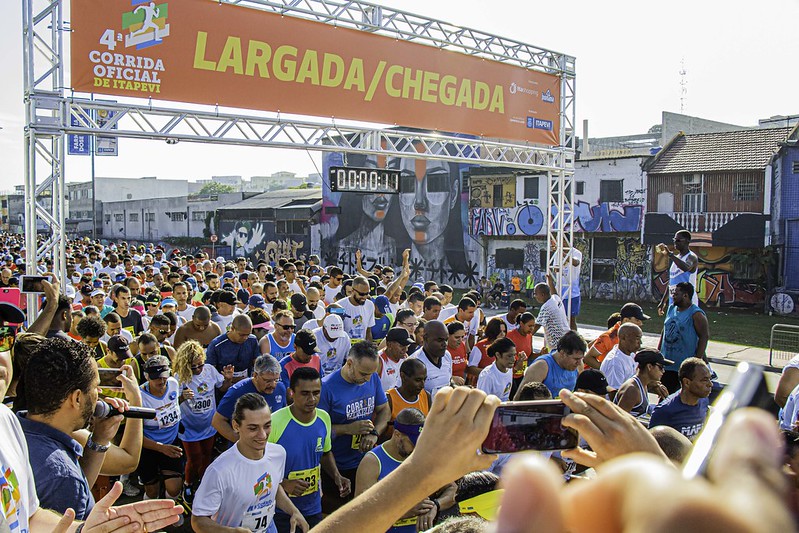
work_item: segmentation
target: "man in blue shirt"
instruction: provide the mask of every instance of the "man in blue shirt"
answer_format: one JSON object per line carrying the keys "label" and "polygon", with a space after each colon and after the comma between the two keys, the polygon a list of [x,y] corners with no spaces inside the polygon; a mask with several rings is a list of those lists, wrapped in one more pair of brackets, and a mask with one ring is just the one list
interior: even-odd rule
{"label": "man in blue shirt", "polygon": [[95,421],[94,432],[89,438],[85,449],[72,437],[72,433],[86,426],[94,411],[98,395],[99,377],[91,349],[84,344],[53,337],[42,342],[31,355],[25,373],[27,411],[19,411],[18,416],[27,441],[36,487],[41,506],[63,514],[67,508],[75,509],[77,519],[84,520],[95,504],[90,488],[96,479],[106,451],[122,420],[121,416]]}
{"label": "man in blue shirt", "polygon": [[667,398],[655,407],[651,417],[649,427],[653,428],[660,425],[672,427],[693,441],[704,426],[709,406],[709,396],[712,390],[711,371],[707,364],[699,358],[691,357],[682,362],[679,371],[681,389]]}
{"label": "man in blue shirt", "polygon": [[[377,372],[378,357],[375,345],[369,341],[361,341],[354,344],[351,348],[344,366],[339,370],[327,376],[323,380],[319,409],[326,411],[330,416],[334,437],[332,441],[332,451],[340,474],[348,479],[354,485],[357,468],[364,455],[376,445],[378,436],[384,432],[390,418],[390,409]],[[323,471],[322,476],[323,500],[323,508],[326,513],[332,512],[352,498],[343,498],[339,496],[339,490],[332,478]]]}
{"label": "man in blue shirt", "polygon": [[257,338],[252,333],[252,323],[250,317],[244,314],[240,314],[233,319],[230,330],[216,337],[208,346],[206,353],[206,363],[213,365],[221,374],[225,366],[233,364],[234,368],[234,383],[243,380],[249,376],[254,361],[260,354]]}
{"label": "man in blue shirt", "polygon": [[281,367],[278,361],[270,355],[266,354],[258,357],[255,361],[253,369],[253,377],[239,382],[229,388],[218,404],[217,410],[212,419],[212,425],[221,435],[231,442],[237,442],[238,435],[233,429],[231,423],[232,416],[236,402],[243,395],[249,393],[257,393],[265,398],[271,411],[274,412],[286,406],[286,388],[280,380]]}
{"label": "man in blue shirt", "polygon": [[[290,380],[293,402],[291,406],[279,410],[272,415],[272,430],[269,435],[269,442],[280,444],[286,451],[286,460],[282,487],[312,528],[323,519],[321,501],[321,469],[334,479],[339,496],[347,496],[351,490],[350,481],[339,473],[331,449],[332,432],[329,414],[317,408],[321,392],[321,377],[316,369],[309,367],[299,367],[293,373]],[[291,530],[290,515],[277,509],[274,520],[278,533],[287,533]]]}

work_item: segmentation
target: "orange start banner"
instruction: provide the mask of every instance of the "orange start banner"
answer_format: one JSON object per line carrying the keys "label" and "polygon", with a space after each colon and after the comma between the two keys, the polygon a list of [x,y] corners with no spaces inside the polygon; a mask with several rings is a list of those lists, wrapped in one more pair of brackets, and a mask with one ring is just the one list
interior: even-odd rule
{"label": "orange start banner", "polygon": [[205,0],[71,0],[71,80],[74,91],[212,105],[324,117],[332,117],[528,142],[553,146],[559,144],[560,77],[469,55],[300,18]]}

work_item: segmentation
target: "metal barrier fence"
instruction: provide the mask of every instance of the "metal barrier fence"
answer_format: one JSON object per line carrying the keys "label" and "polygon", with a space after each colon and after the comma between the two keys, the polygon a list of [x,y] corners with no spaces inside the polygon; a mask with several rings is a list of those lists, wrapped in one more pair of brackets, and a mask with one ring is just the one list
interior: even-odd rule
{"label": "metal barrier fence", "polygon": [[775,324],[771,330],[769,365],[774,366],[774,360],[785,362],[781,366],[794,357],[799,354],[799,325]]}

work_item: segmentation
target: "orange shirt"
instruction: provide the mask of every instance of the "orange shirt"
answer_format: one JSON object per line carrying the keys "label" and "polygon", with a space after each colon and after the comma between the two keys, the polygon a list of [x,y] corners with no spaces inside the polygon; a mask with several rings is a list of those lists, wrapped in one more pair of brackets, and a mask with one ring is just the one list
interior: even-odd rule
{"label": "orange shirt", "polygon": [[448,345],[447,349],[451,356],[452,360],[452,373],[453,377],[457,376],[465,379],[466,370],[468,363],[468,354],[465,342],[461,342],[457,348],[453,348]]}
{"label": "orange shirt", "polygon": [[507,333],[506,337],[511,340],[515,344],[517,352],[517,362],[522,359],[521,353],[524,352],[525,363],[522,369],[518,370],[514,369],[513,377],[516,378],[523,376],[527,367],[526,362],[529,358],[533,356],[533,349],[532,344],[533,336],[529,335],[525,336],[519,333],[518,329],[514,329]]}
{"label": "orange shirt", "polygon": [[596,348],[599,352],[597,358],[601,363],[605,357],[618,342],[618,331],[621,325],[620,321],[610,329],[599,335],[589,347],[589,349],[592,347]]}
{"label": "orange shirt", "polygon": [[393,432],[393,423],[396,419],[397,415],[405,408],[415,408],[421,411],[426,417],[429,412],[429,407],[431,402],[428,394],[424,389],[420,392],[419,396],[415,402],[408,402],[399,392],[395,387],[386,391],[386,395],[389,397],[391,406],[391,417],[385,432],[381,436],[381,440],[390,438]]}
{"label": "orange shirt", "polygon": [[513,288],[513,291],[518,292],[522,291],[521,290],[522,280],[518,276],[514,276],[511,280],[511,284]]}

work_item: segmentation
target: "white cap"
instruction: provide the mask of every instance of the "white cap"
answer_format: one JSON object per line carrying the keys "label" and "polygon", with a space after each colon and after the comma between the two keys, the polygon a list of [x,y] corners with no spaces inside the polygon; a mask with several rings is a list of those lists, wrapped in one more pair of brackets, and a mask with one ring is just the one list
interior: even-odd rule
{"label": "white cap", "polygon": [[216,259],[216,262],[220,263],[224,263],[225,261],[225,260],[222,256],[218,256]]}
{"label": "white cap", "polygon": [[75,289],[72,285],[66,285],[65,289],[65,293],[68,297],[73,298],[74,298],[77,293]]}
{"label": "white cap", "polygon": [[105,292],[104,291],[99,289],[95,289],[91,294],[90,296],[93,297],[98,295],[102,295],[105,296]]}
{"label": "white cap", "polygon": [[331,314],[326,317],[323,322],[323,326],[325,331],[329,337],[334,339],[342,337],[345,335],[344,327],[342,319],[339,316]]}
{"label": "white cap", "polygon": [[312,282],[322,281],[321,280],[321,278],[319,276],[315,275],[311,277],[309,281]]}

